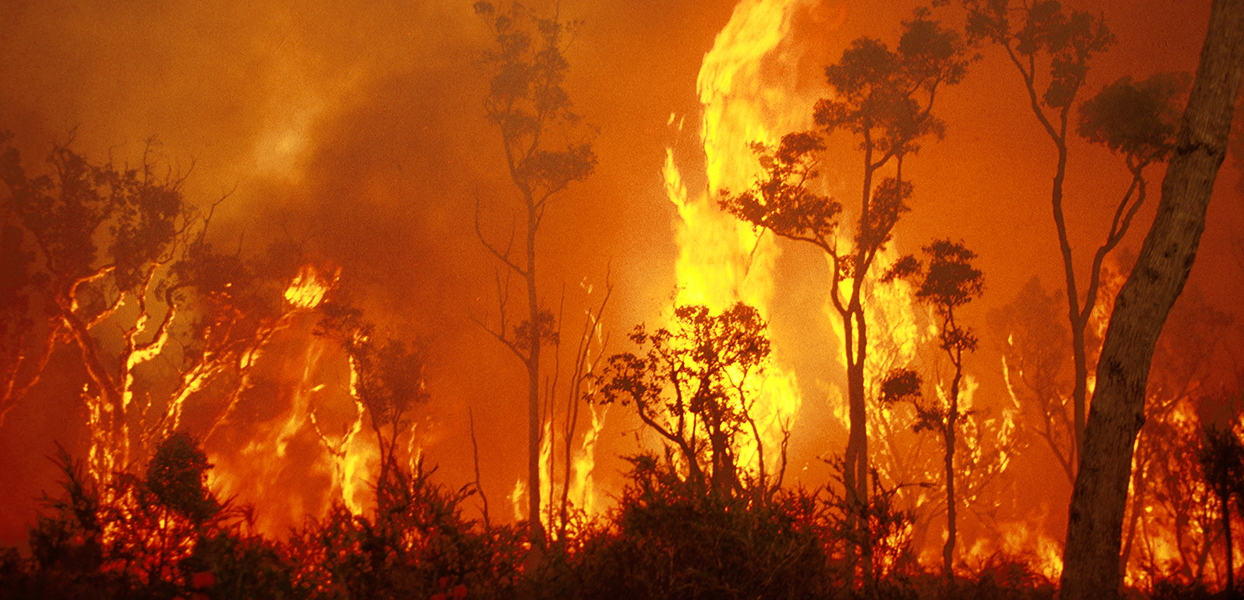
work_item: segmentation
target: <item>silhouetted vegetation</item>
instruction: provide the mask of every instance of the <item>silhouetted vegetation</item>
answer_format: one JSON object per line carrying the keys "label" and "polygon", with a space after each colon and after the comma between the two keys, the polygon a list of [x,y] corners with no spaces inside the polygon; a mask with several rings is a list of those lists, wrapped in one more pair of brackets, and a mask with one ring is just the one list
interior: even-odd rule
{"label": "silhouetted vegetation", "polygon": [[[676,470],[675,453],[632,455],[625,490],[608,515],[569,530],[573,534],[550,546],[534,570],[525,562],[530,548],[524,524],[493,526],[463,516],[463,502],[476,492],[472,484],[455,490],[433,480],[434,471],[417,462],[413,472],[395,467],[377,493],[377,505],[361,516],[338,504],[324,519],[310,521],[283,540],[268,539],[251,531],[251,509],[220,500],[205,487],[207,460],[192,437],[178,432],[161,442],[144,478],[118,475],[107,488],[97,488],[65,453],[57,459],[65,479],[59,496],[47,498],[47,509],[30,532],[31,555],[25,558],[13,548],[0,551],[0,598],[430,598],[436,600],[471,598],[791,598],[941,598],[942,577],[920,570],[910,549],[910,515],[893,509],[890,490],[874,489],[867,507],[850,506],[842,487],[842,460],[835,461],[837,490],[781,489],[765,501],[752,494],[714,494]],[[1052,586],[1018,562],[997,557],[957,587],[955,598],[1050,598]],[[848,514],[868,517],[877,586],[867,593],[855,588],[849,550],[862,539]]]}

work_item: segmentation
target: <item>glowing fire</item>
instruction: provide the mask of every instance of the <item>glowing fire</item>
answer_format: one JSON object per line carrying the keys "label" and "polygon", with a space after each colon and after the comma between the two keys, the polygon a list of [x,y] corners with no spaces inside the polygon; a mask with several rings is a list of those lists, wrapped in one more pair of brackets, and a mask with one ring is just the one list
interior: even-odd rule
{"label": "glowing fire", "polygon": [[[675,270],[678,287],[676,305],[701,304],[719,312],[740,301],[755,307],[767,320],[774,287],[773,272],[779,250],[771,235],[765,235],[718,209],[715,200],[722,189],[743,189],[750,185],[760,168],[749,146],[752,142],[774,143],[780,135],[810,126],[810,108],[815,98],[795,96],[793,65],[801,49],[793,45],[789,36],[796,11],[815,4],[807,0],[764,1],[748,0],[739,3],[702,63],[697,83],[703,114],[701,138],[706,158],[707,189],[691,200],[669,147],[663,171],[667,195],[679,211],[676,238],[680,251]],[[784,430],[798,413],[801,401],[794,374],[776,364],[769,367],[752,411],[766,448],[778,446]],[[758,453],[754,439],[741,448],[740,465],[755,469]],[[774,343],[773,356],[782,357],[782,350]]]}
{"label": "glowing fire", "polygon": [[[256,426],[240,449],[230,448],[208,454],[217,467],[209,472],[209,484],[223,496],[237,495],[246,502],[260,502],[271,509],[258,513],[257,529],[273,535],[284,534],[285,519],[317,514],[326,500],[284,490],[276,482],[289,478],[298,461],[310,461],[309,470],[299,476],[327,479],[329,495],[341,501],[353,514],[362,514],[374,496],[372,488],[380,459],[374,438],[364,429],[365,409],[357,395],[357,369],[354,363],[335,354],[334,340],[310,333],[317,318],[313,311],[339,282],[340,269],[324,272],[311,265],[304,265],[282,293],[289,306],[287,312],[265,332],[266,337],[283,330],[282,340],[304,339],[301,351],[286,356],[272,355],[271,349],[261,343],[237,358],[246,376],[218,423],[228,422],[233,411],[255,385],[249,370],[265,364],[264,370],[274,369],[282,378],[281,389],[289,390],[290,406],[275,417]],[[349,387],[324,383],[325,373],[338,359],[349,365]],[[350,415],[335,419],[323,413],[325,408],[346,401]],[[308,442],[314,444],[314,456],[306,456]],[[293,457],[295,445],[300,456]],[[340,415],[345,411],[328,411]]]}
{"label": "glowing fire", "polygon": [[298,309],[311,309],[319,305],[327,292],[337,285],[340,274],[340,269],[335,270],[331,276],[324,278],[314,266],[304,265],[284,293],[285,300]]}
{"label": "glowing fire", "polygon": [[591,416],[591,427],[583,436],[582,444],[574,461],[574,477],[570,492],[571,501],[581,508],[589,516],[597,514],[599,505],[593,477],[595,466],[595,447],[605,422],[605,416],[608,411],[608,406],[601,407],[595,404],[588,405]]}

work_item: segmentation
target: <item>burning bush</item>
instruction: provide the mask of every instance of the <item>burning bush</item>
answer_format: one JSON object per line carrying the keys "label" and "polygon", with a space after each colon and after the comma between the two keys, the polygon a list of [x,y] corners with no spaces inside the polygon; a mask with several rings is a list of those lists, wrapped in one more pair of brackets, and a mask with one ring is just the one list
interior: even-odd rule
{"label": "burning bush", "polygon": [[62,450],[58,463],[65,477],[62,497],[45,499],[50,514],[41,515],[30,533],[31,558],[24,560],[13,551],[4,555],[0,571],[0,598],[94,598],[203,597],[214,589],[229,597],[270,598],[296,596],[289,564],[283,557],[278,544],[248,532],[249,510],[218,501],[205,486],[206,471],[211,468],[196,440],[185,434],[173,434],[160,443],[144,478],[118,472],[101,486],[84,474],[83,467]]}
{"label": "burning bush", "polygon": [[290,550],[305,553],[298,561],[302,566],[300,579],[326,597],[379,598],[455,598],[468,592],[471,598],[511,597],[521,574],[518,567],[524,556],[524,538],[517,528],[505,526],[485,526],[462,515],[461,502],[475,492],[472,486],[453,491],[429,480],[434,469],[425,472],[420,461],[412,473],[395,468],[377,491],[378,505],[372,517],[354,515],[345,507],[338,504],[322,522],[311,524],[296,535]]}
{"label": "burning bush", "polygon": [[706,493],[701,485],[679,476],[667,461],[649,453],[628,457],[633,466],[627,476],[630,480],[609,525],[592,533],[572,556],[563,556],[565,571],[542,573],[543,579],[532,586],[541,597],[576,598],[816,598],[826,597],[826,559],[818,533],[821,525],[817,499],[803,492],[778,493],[771,502],[759,502],[750,497]]}

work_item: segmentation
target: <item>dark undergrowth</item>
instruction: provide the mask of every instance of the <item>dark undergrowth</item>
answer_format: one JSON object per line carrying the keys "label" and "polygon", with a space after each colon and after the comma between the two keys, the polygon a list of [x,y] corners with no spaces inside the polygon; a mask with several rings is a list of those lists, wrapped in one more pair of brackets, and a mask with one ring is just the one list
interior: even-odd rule
{"label": "dark undergrowth", "polygon": [[[998,556],[960,574],[953,584],[915,564],[905,535],[908,516],[890,509],[884,489],[873,496],[867,532],[846,526],[844,501],[830,494],[799,489],[751,493],[712,494],[680,478],[667,462],[649,454],[633,457],[627,487],[613,510],[595,521],[582,519],[535,557],[530,553],[524,525],[488,525],[464,515],[463,502],[475,492],[470,485],[456,490],[434,481],[430,470],[396,471],[378,489],[377,507],[368,515],[355,515],[341,506],[278,541],[255,534],[250,510],[219,501],[205,489],[206,458],[190,438],[175,435],[163,444],[143,477],[118,475],[105,485],[94,485],[66,455],[59,457],[64,477],[60,494],[46,498],[46,509],[29,531],[29,556],[11,548],[0,550],[0,600],[25,598],[68,599],[405,599],[458,600],[466,598],[569,599],[742,599],[1047,600],[1056,597],[1056,586],[1019,559]],[[1217,597],[1200,585],[1169,580],[1133,597],[1161,599]],[[863,569],[854,551],[863,535],[873,549],[871,569]]]}

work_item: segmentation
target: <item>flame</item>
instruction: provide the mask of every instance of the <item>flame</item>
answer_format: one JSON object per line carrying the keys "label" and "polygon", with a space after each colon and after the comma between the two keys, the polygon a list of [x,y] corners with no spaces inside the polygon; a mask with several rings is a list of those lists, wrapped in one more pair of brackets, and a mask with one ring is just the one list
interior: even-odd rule
{"label": "flame", "polygon": [[543,510],[540,516],[542,524],[546,532],[555,532],[556,528],[553,523],[557,504],[554,498],[558,497],[556,487],[553,481],[552,465],[553,457],[553,425],[552,418],[544,421],[543,432],[540,442],[539,468],[541,489],[547,491],[547,495],[542,501]]}
{"label": "flame", "polygon": [[574,461],[574,478],[570,492],[570,499],[589,516],[596,515],[599,504],[594,483],[593,476],[595,465],[595,447],[604,426],[608,405],[602,406],[594,403],[588,405],[591,416],[591,427],[583,436],[582,444]]}
{"label": "flame", "polygon": [[[294,437],[311,422],[311,397],[320,388],[312,383],[312,378],[330,342],[320,337],[312,337],[297,362],[302,366],[301,373],[294,383],[290,410],[272,422],[262,425],[239,452],[208,455],[212,462],[221,466],[209,471],[209,485],[225,498],[236,495],[249,499],[262,499],[262,504],[270,509],[257,514],[257,529],[280,534],[281,528],[277,522],[281,517],[304,514],[308,511],[300,495],[269,487],[270,483],[279,480],[282,472],[288,463],[289,446]],[[283,510],[272,510],[280,506]]]}
{"label": "flame", "polygon": [[284,293],[285,300],[296,308],[305,309],[315,308],[321,303],[326,293],[336,285],[340,276],[340,268],[336,269],[329,277],[324,278],[313,265],[304,265]]}
{"label": "flame", "polygon": [[[290,355],[283,351],[271,357],[266,343],[257,344],[236,358],[244,379],[233,396],[218,424],[226,421],[251,388],[250,370],[273,368],[285,378],[280,389],[288,390],[291,406],[265,423],[258,424],[240,448],[209,449],[209,458],[218,466],[209,472],[209,485],[224,497],[236,495],[244,501],[260,504],[267,509],[258,513],[257,530],[272,535],[283,535],[291,519],[295,522],[304,515],[318,515],[326,499],[317,498],[311,487],[294,491],[274,483],[292,477],[287,471],[296,465],[309,471],[296,477],[306,480],[324,478],[329,492],[355,514],[361,514],[372,495],[373,478],[379,459],[374,439],[362,434],[364,410],[353,388],[357,381],[354,365],[350,364],[351,385],[348,391],[353,413],[336,434],[337,423],[328,426],[317,413],[317,406],[344,400],[345,394],[328,388],[321,380],[324,367],[341,359],[331,338],[311,334],[310,328],[316,317],[311,312],[338,283],[340,268],[325,275],[315,265],[303,265],[283,293],[289,308],[263,335],[267,341],[279,331],[286,341],[299,341],[300,350]],[[314,446],[318,441],[318,455],[308,456],[305,449],[308,439]],[[300,448],[295,456],[295,444]]]}
{"label": "flame", "polygon": [[[714,200],[722,190],[747,188],[760,170],[749,145],[755,142],[773,144],[781,134],[808,128],[814,96],[797,96],[794,66],[802,50],[789,37],[795,12],[816,5],[812,0],[745,0],[740,2],[704,59],[696,82],[703,113],[700,139],[705,153],[706,189],[691,199],[677,164],[673,148],[668,148],[662,172],[667,196],[677,209],[676,240],[680,250],[675,269],[678,288],[676,305],[701,304],[716,312],[742,301],[754,307],[767,319],[774,290],[773,270],[780,251],[771,234],[767,236],[720,210]],[[794,373],[775,363],[767,369],[751,411],[765,448],[776,448],[788,426],[799,412],[801,400]],[[746,440],[739,452],[740,467],[757,469],[758,440]],[[672,114],[668,123],[681,131],[683,120]],[[773,356],[781,358],[783,350],[771,340]],[[766,457],[775,461],[775,452]]]}
{"label": "flame", "polygon": [[512,504],[514,517],[516,521],[521,521],[527,518],[525,497],[527,492],[525,483],[521,478],[517,480],[512,491],[508,497]]}

